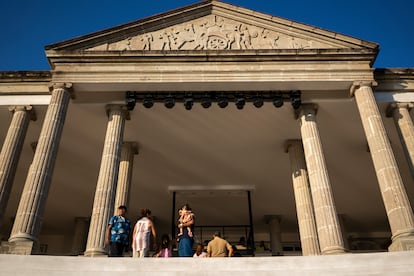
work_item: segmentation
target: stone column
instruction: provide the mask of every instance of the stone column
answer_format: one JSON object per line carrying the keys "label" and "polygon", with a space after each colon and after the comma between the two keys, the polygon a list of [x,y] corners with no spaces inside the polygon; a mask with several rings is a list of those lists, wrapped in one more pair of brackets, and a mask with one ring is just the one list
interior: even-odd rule
{"label": "stone column", "polygon": [[320,250],[315,218],[311,192],[309,183],[302,143],[300,140],[288,140],[286,143],[286,149],[290,156],[291,170],[295,199],[301,243],[302,251],[302,255],[306,256],[309,255],[320,255]]}
{"label": "stone column", "polygon": [[301,132],[305,156],[313,201],[320,248],[322,254],[336,254],[345,252],[344,245],[333,197],[324,155],[318,129],[316,122],[316,106],[312,104],[304,104],[298,111],[301,127]]}
{"label": "stone column", "polygon": [[281,216],[279,215],[270,215],[272,216],[267,216],[266,220],[269,225],[270,237],[270,244],[272,255],[273,256],[283,256],[283,250],[281,234],[281,226],[280,228]]}
{"label": "stone column", "polygon": [[109,220],[113,213],[116,187],[119,170],[120,157],[125,121],[128,113],[125,107],[118,105],[107,105],[108,122],[100,168],[95,195],[91,219],[85,256],[103,256],[107,254],[105,250],[105,233]]}
{"label": "stone column", "polygon": [[80,255],[85,251],[90,219],[89,217],[76,217],[75,220],[75,226],[72,245],[72,255]]}
{"label": "stone column", "polygon": [[60,140],[68,106],[71,94],[70,92],[71,84],[54,84],[51,99],[45,117],[32,163],[29,170],[21,197],[9,242],[36,242],[39,235],[46,201],[51,181]]}
{"label": "stone column", "polygon": [[394,121],[400,137],[404,150],[405,155],[411,171],[412,175],[414,179],[414,128],[412,120],[409,111],[414,105],[411,103],[393,103],[388,106],[386,113],[387,117],[393,117]]}
{"label": "stone column", "polygon": [[343,238],[345,251],[346,249],[347,251],[350,249],[349,244],[349,236],[346,225],[346,215],[344,214],[338,214],[338,219],[341,227],[341,231]]}
{"label": "stone column", "polygon": [[122,205],[129,207],[129,192],[131,184],[134,155],[138,153],[138,147],[137,143],[133,142],[125,142],[122,144],[121,157],[121,161],[120,161],[117,187],[115,199],[114,210],[114,215],[118,214],[117,208]]}
{"label": "stone column", "polygon": [[376,173],[392,233],[392,243],[389,248],[389,251],[398,251],[414,249],[414,216],[402,180],[385,128],[383,124],[379,110],[375,100],[371,86],[372,82],[355,82],[350,93],[354,95],[370,150],[371,155]]}
{"label": "stone column", "polygon": [[8,109],[14,113],[3,145],[0,154],[0,226],[1,226],[3,218],[5,212],[16,171],[18,162],[20,156],[30,119],[37,120],[32,106],[13,106]]}

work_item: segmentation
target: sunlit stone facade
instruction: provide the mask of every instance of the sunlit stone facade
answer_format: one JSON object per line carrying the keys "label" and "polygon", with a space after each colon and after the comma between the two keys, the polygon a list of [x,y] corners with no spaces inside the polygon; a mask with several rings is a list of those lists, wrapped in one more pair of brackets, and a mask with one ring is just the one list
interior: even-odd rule
{"label": "sunlit stone facade", "polygon": [[[202,242],[211,239],[211,233],[220,229],[231,243],[237,244],[241,236],[247,240],[248,255],[309,255],[414,250],[414,218],[411,203],[414,199],[414,189],[412,157],[414,153],[411,109],[414,98],[414,75],[412,69],[377,69],[372,66],[378,52],[378,44],[212,0],[199,3],[81,37],[46,46],[46,55],[51,66],[51,71],[0,72],[0,139],[2,146],[0,157],[0,231],[2,253],[105,256],[107,251],[104,242],[106,223],[120,202],[129,206],[128,217],[135,222],[142,207],[152,209],[158,234],[166,233],[173,237],[179,204],[189,203],[196,214],[196,240]],[[262,240],[269,250],[253,250]]]}

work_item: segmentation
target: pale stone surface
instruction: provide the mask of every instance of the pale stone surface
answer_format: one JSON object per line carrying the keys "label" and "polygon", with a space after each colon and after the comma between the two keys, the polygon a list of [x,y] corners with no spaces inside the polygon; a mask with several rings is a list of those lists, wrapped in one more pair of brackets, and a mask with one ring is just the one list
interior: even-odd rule
{"label": "pale stone surface", "polygon": [[297,49],[334,48],[333,44],[303,37],[290,35],[282,31],[276,31],[257,25],[244,23],[212,14],[159,30],[129,37],[123,40],[93,47],[87,50],[118,50],[122,51],[129,50],[221,50],[244,49]]}
{"label": "pale stone surface", "polygon": [[[200,53],[199,58],[192,57],[187,59],[183,56],[179,57],[172,57],[173,53],[166,53],[165,61],[161,57],[155,62],[146,62],[153,57],[148,53],[134,53],[135,57],[122,51],[112,55],[97,53],[94,59],[92,51],[81,57],[76,56],[86,54],[81,51],[74,51],[67,55],[62,52],[56,63],[51,62],[58,73],[53,77],[60,78],[75,78],[80,82],[75,85],[85,90],[84,94],[88,95],[89,99],[100,103],[104,102],[102,94],[98,97],[90,96],[89,91],[99,91],[102,86],[112,93],[99,93],[103,94],[120,94],[117,103],[124,99],[124,93],[117,93],[125,88],[132,89],[149,89],[148,85],[142,85],[142,81],[153,85],[150,89],[175,88],[183,88],[183,82],[192,83],[193,88],[202,89],[209,85],[230,90],[235,88],[256,89],[291,89],[291,87],[305,87],[307,93],[303,94],[307,101],[314,96],[312,90],[325,94],[323,98],[332,100],[332,94],[350,84],[349,80],[357,75],[372,74],[372,70],[368,68],[368,57],[364,55],[360,59],[355,55],[350,56],[348,52],[339,51],[334,60],[329,60],[324,50],[304,53],[300,51],[290,51],[290,58],[300,60],[300,62],[289,62],[282,51],[266,58],[264,54],[257,56],[254,49],[247,53],[243,50],[228,58],[226,57],[231,51],[224,53],[218,57],[214,57],[215,54],[208,54]],[[294,33],[298,31],[296,23],[290,22]],[[134,62],[140,59],[144,60],[138,65]],[[207,64],[206,59],[216,59]],[[233,80],[240,83],[231,86]],[[336,89],[331,93],[325,93],[330,89]],[[123,38],[130,34],[124,31]],[[190,45],[192,41],[186,41],[185,45]],[[254,25],[244,23],[249,28]],[[254,62],[256,58],[261,60],[258,62]],[[339,41],[343,38],[338,34]],[[168,21],[167,26],[173,26]],[[169,60],[170,66],[165,65]],[[250,80],[253,84],[247,85]],[[174,87],[171,82],[177,83]],[[240,14],[235,13],[234,17]],[[254,12],[250,12],[253,17]],[[248,62],[244,61],[249,58]]]}
{"label": "pale stone surface", "polygon": [[[340,97],[348,97],[347,91],[355,79],[363,77],[369,78],[372,74],[367,65],[358,63],[349,65],[343,55],[334,59],[344,59],[336,62],[324,63],[317,63],[307,60],[295,62],[302,53],[289,54],[278,56],[257,55],[256,51],[243,50],[232,55],[207,55],[209,62],[205,63],[206,55],[195,51],[189,53],[175,54],[162,52],[148,55],[125,52],[116,55],[112,52],[104,52],[99,55],[112,62],[104,67],[94,62],[89,62],[96,57],[89,57],[85,52],[75,53],[77,61],[72,64],[59,63],[57,58],[52,60],[57,62],[55,67],[63,73],[55,76],[57,80],[70,80],[74,82],[85,82],[82,86],[83,91],[93,91],[112,92],[119,88],[119,84],[129,84],[128,88],[134,91],[148,91],[148,89],[158,91],[221,91],[224,83],[227,91],[244,90],[247,83],[254,83],[254,90],[272,90],[276,88],[280,90],[289,90],[294,87],[300,90],[308,90],[312,97],[321,97],[320,91],[329,92],[330,97],[342,96]],[[306,58],[318,59],[319,50],[309,50],[306,54]],[[125,58],[133,62],[142,62],[139,67],[125,62]],[[270,58],[276,62],[269,62]],[[333,56],[338,52],[332,52]]]}
{"label": "pale stone surface", "polygon": [[0,253],[3,254],[24,255],[29,255],[32,253],[33,249],[34,242],[32,241],[17,241],[15,242],[2,242],[0,248]]}
{"label": "pale stone surface", "polygon": [[3,216],[6,209],[15,174],[17,166],[20,156],[30,119],[35,119],[34,111],[31,106],[14,106],[9,108],[13,115],[7,134],[0,153],[0,226],[3,219]]}
{"label": "pale stone surface", "polygon": [[318,129],[316,122],[316,109],[315,105],[309,104],[304,104],[299,111],[299,115],[301,126],[301,132],[305,156],[308,172],[313,201],[320,248],[322,254],[331,254],[344,253],[344,245],[340,227],[335,206],[324,155]]}
{"label": "pale stone surface", "polygon": [[414,251],[414,237],[410,236],[405,236],[407,237],[402,236],[397,239],[393,240],[393,243],[390,245],[389,250],[390,251]]}
{"label": "pale stone surface", "polygon": [[388,106],[387,112],[387,116],[393,117],[396,127],[400,136],[401,141],[404,148],[404,152],[411,171],[412,176],[414,177],[414,128],[412,120],[409,111],[414,105],[411,103],[393,103]]}
{"label": "pale stone surface", "polygon": [[343,237],[344,247],[347,251],[350,249],[349,244],[348,238],[349,236],[346,225],[346,216],[343,214],[338,214],[338,220],[340,224],[342,236]]}
{"label": "pale stone surface", "polygon": [[312,198],[307,172],[302,143],[300,140],[289,140],[286,144],[286,148],[290,156],[291,170],[295,200],[302,251],[302,255],[306,256],[309,255],[319,255],[320,251],[317,231]]}
{"label": "pale stone surface", "polygon": [[[178,12],[171,12],[157,15],[148,20],[138,21],[116,27],[106,34],[112,38],[106,40],[107,44],[102,42],[102,31],[99,35],[101,39],[96,43],[90,43],[91,37],[81,40],[81,44],[86,44],[84,48],[95,51],[110,50],[161,50],[165,51],[172,50],[212,50],[257,49],[308,49],[347,48],[375,47],[375,44],[307,25],[262,13],[238,7],[218,1],[204,1],[190,7],[184,7]],[[59,49],[64,49],[66,45],[62,43],[50,48]],[[72,40],[68,46],[73,50],[74,44]],[[117,34],[122,31],[122,35]]]}
{"label": "pale stone surface", "polygon": [[137,143],[133,142],[125,142],[122,144],[121,157],[121,162],[120,160],[118,179],[116,193],[115,198],[114,211],[114,215],[118,214],[117,208],[122,205],[129,207],[129,192],[131,184],[134,155],[138,153],[138,148]]}
{"label": "pale stone surface", "polygon": [[29,275],[33,276],[56,275],[62,276],[69,275],[82,275],[89,276],[106,275],[111,276],[115,274],[171,276],[172,275],[182,276],[193,275],[229,275],[256,276],[287,275],[310,276],[359,275],[363,276],[370,275],[405,275],[410,276],[414,274],[414,251],[404,252],[349,254],[322,256],[276,257],[211,258],[147,258],[143,259],[125,258],[96,258],[49,256],[34,256],[0,255],[1,275]]}
{"label": "pale stone surface", "polygon": [[392,233],[392,244],[389,248],[390,251],[404,248],[393,243],[405,243],[400,238],[404,237],[404,240],[414,239],[414,215],[404,187],[400,173],[384,126],[371,88],[372,82],[356,82],[351,90],[355,97],[357,105],[361,118],[377,177]]}
{"label": "pale stone surface", "polygon": [[105,246],[105,232],[110,218],[113,213],[116,187],[118,177],[120,158],[123,136],[125,121],[127,114],[124,106],[116,105],[110,105],[107,107],[108,115],[108,122],[101,162],[100,170],[97,183],[91,219],[85,256],[101,256],[106,255]]}
{"label": "pale stone surface", "polygon": [[[318,93],[322,90],[328,91],[330,96],[342,89],[346,91],[355,79],[372,77],[370,62],[374,60],[378,51],[377,44],[332,32],[311,26],[216,1],[201,1],[200,3],[172,12],[163,13],[144,20],[140,20],[68,41],[47,46],[46,54],[52,67],[61,73],[53,78],[82,83],[82,89],[97,91],[118,91],[120,83],[127,84],[130,91],[215,91],[222,91],[224,83],[226,91],[244,90],[248,82],[257,90],[289,90],[293,87]],[[111,60],[105,66],[101,66],[102,60]],[[323,62],[314,62],[322,58]]]}
{"label": "pale stone surface", "polygon": [[55,84],[53,88],[51,100],[47,110],[33,160],[29,170],[17,212],[11,235],[9,239],[10,242],[22,242],[31,241],[36,242],[39,236],[42,219],[53,172],[54,166],[68,106],[70,98],[70,92],[71,84]]}

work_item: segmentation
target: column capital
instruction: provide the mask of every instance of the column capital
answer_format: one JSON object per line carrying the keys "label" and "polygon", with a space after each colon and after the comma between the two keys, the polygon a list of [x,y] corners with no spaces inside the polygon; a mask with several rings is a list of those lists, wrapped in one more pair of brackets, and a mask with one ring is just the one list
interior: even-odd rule
{"label": "column capital", "polygon": [[130,120],[130,114],[129,110],[128,110],[126,105],[116,104],[109,104],[105,106],[106,113],[109,118],[110,111],[111,112],[113,110],[119,110],[123,112],[123,116],[124,115],[126,120]]}
{"label": "column capital", "polygon": [[406,108],[409,112],[414,106],[414,104],[409,102],[404,102],[398,103],[394,102],[396,103],[390,103],[387,108],[386,111],[386,116],[388,117],[392,117],[393,115],[394,110],[398,108]]}
{"label": "column capital", "polygon": [[56,89],[62,89],[67,90],[70,94],[70,96],[73,100],[75,97],[75,96],[73,92],[73,87],[72,83],[54,83],[50,85],[49,88],[50,93],[51,93]]}
{"label": "column capital", "polygon": [[30,120],[35,121],[37,120],[37,117],[34,109],[33,106],[29,105],[21,105],[17,106],[9,106],[9,108],[8,108],[10,112],[15,113],[17,111],[24,111],[28,113]]}
{"label": "column capital", "polygon": [[139,144],[136,142],[128,141],[123,142],[123,145],[132,147],[131,148],[131,151],[135,154],[133,155],[137,155],[139,152]]}
{"label": "column capital", "polygon": [[284,146],[285,152],[288,153],[291,146],[298,145],[298,143],[301,147],[303,146],[302,141],[301,139],[289,139],[285,141]]}
{"label": "column capital", "polygon": [[369,87],[371,88],[376,86],[379,84],[376,81],[372,80],[360,80],[358,81],[354,81],[350,88],[350,96],[353,97],[356,90],[360,88],[366,86],[364,87]]}
{"label": "column capital", "polygon": [[306,104],[302,104],[299,108],[295,110],[295,119],[299,119],[301,115],[311,114],[316,115],[318,110],[318,105],[314,103],[304,103]]}
{"label": "column capital", "polygon": [[265,215],[264,218],[266,223],[268,224],[273,220],[275,220],[280,223],[283,217],[282,215]]}
{"label": "column capital", "polygon": [[11,236],[8,241],[11,242],[23,242],[27,241],[38,242],[38,238],[35,236],[28,233],[18,233],[16,234]]}

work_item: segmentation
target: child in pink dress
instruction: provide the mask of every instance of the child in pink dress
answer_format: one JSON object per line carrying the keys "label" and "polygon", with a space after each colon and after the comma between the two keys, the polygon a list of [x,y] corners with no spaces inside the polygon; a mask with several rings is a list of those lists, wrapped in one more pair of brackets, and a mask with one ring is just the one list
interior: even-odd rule
{"label": "child in pink dress", "polygon": [[168,235],[164,234],[162,237],[161,242],[161,249],[157,254],[156,256],[165,258],[172,257],[171,247],[170,243],[170,239]]}

